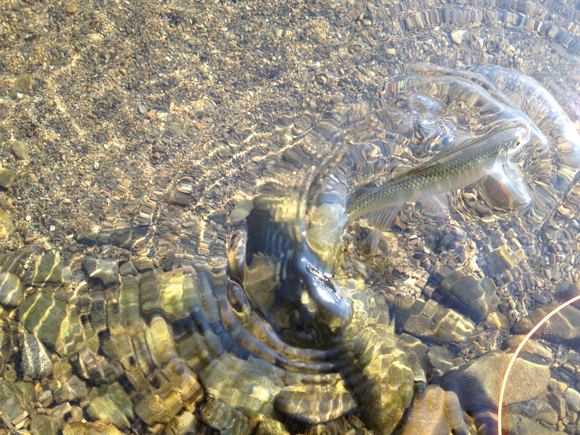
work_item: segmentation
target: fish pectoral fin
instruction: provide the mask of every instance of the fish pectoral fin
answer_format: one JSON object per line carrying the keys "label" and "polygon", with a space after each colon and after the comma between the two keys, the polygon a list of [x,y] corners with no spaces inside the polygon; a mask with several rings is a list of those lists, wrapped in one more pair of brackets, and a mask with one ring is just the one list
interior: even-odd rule
{"label": "fish pectoral fin", "polygon": [[449,203],[448,198],[446,194],[439,194],[425,199],[421,199],[421,204],[425,213],[430,216],[434,218],[443,218],[449,216]]}
{"label": "fish pectoral fin", "polygon": [[369,245],[369,250],[371,255],[375,255],[377,252],[378,247],[381,239],[381,231],[375,228],[373,228],[370,232],[367,238]]}
{"label": "fish pectoral fin", "polygon": [[384,230],[388,230],[400,211],[404,203],[399,203],[394,205],[390,205],[382,208],[376,209],[366,214],[361,216],[361,217],[366,219],[369,225],[381,231]]}
{"label": "fish pectoral fin", "polygon": [[509,158],[505,155],[502,154],[492,169],[488,172],[488,176],[494,179],[502,186],[502,190],[509,196],[516,198],[518,203],[523,204],[530,204],[532,200],[531,195],[526,185],[520,170],[518,166],[510,162]]}

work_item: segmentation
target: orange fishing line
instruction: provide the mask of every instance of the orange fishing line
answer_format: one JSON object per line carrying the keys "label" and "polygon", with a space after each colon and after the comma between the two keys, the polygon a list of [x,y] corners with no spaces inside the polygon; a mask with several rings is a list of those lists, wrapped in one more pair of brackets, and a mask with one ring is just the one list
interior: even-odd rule
{"label": "orange fishing line", "polygon": [[508,366],[502,382],[498,404],[498,435],[501,435],[502,409],[502,404],[504,396],[505,387],[506,387],[509,374],[522,348],[534,333],[543,325],[555,314],[565,307],[575,302],[580,300],[580,294],[559,306],[542,319],[526,336],[517,348]]}

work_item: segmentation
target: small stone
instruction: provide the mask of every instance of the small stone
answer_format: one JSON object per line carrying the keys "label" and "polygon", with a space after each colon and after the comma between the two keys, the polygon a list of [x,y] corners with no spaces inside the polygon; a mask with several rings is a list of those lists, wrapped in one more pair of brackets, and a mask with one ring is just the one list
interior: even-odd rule
{"label": "small stone", "polygon": [[83,261],[83,266],[89,276],[90,276],[91,280],[98,280],[102,282],[105,287],[119,283],[119,268],[117,262],[111,259],[98,259],[90,257],[86,257]]}
{"label": "small stone", "polygon": [[[423,435],[451,433],[453,431],[457,432],[459,426],[467,428],[457,395],[453,391],[446,392],[440,387],[433,385],[429,385],[423,394],[415,396],[410,414],[406,419],[405,424],[401,433],[404,435]],[[470,431],[466,430],[458,433],[467,433]]]}
{"label": "small stone", "polygon": [[68,3],[67,3],[65,7],[65,11],[69,14],[73,14],[77,12],[78,8],[76,4],[72,2]]}
{"label": "small stone", "polygon": [[22,392],[13,382],[6,380],[0,380],[0,408],[3,412],[2,419],[6,418],[10,421],[14,420],[21,412],[24,401]]}
{"label": "small stone", "polygon": [[496,291],[496,286],[492,279],[488,277],[481,280],[477,279],[471,274],[467,274],[460,270],[456,270],[449,276],[444,279],[438,290],[444,297],[449,306],[453,307],[463,314],[467,315],[473,320],[478,323],[486,317],[490,311],[494,311],[500,301]]}
{"label": "small stone", "polygon": [[29,430],[33,435],[55,435],[58,431],[60,429],[60,425],[57,419],[48,416],[42,415],[36,415],[32,420],[30,425]]}
{"label": "small stone", "polygon": [[[175,416],[167,426],[166,433],[169,434],[178,434],[199,433],[198,430],[200,423],[198,419],[190,412],[184,410],[177,416]],[[255,433],[259,435],[259,431]]]}
{"label": "small stone", "polygon": [[459,45],[461,45],[464,37],[467,32],[466,30],[458,29],[451,31],[451,38],[453,42]]}
{"label": "small stone", "polygon": [[0,168],[0,186],[5,189],[8,189],[12,184],[15,178],[15,173],[12,171],[8,169],[4,168]]}
{"label": "small stone", "polygon": [[428,355],[430,364],[433,368],[434,374],[442,376],[456,366],[454,363],[454,357],[445,347],[437,346],[433,345],[429,350]]}
{"label": "small stone", "polygon": [[32,82],[33,84],[32,78],[30,74],[21,74],[16,80],[14,84],[12,89],[9,94],[10,98],[14,99],[18,99],[18,94],[25,94],[29,92],[32,88]]}
{"label": "small stone", "polygon": [[23,287],[18,276],[12,273],[6,272],[0,272],[0,304],[6,306],[17,306],[21,301],[24,295]]}
{"label": "small stone", "polygon": [[95,389],[93,389],[89,398],[92,399],[86,410],[87,415],[94,420],[99,420],[107,424],[111,424],[121,429],[128,429],[130,426],[130,421],[134,420],[133,406],[129,397],[118,382],[113,384],[104,386],[98,390],[99,396],[95,397],[93,396]]}
{"label": "small stone", "polygon": [[532,420],[517,414],[506,414],[502,422],[502,433],[513,435],[565,435],[560,432],[555,432],[542,426],[542,425]]}
{"label": "small stone", "polygon": [[442,344],[454,341],[460,342],[464,340],[473,333],[475,326],[473,322],[455,311],[444,307],[438,304],[433,300],[423,301],[418,299],[412,305],[411,312],[404,325],[404,331],[412,335],[433,341],[438,344]]}
{"label": "small stone", "polygon": [[72,406],[71,409],[70,416],[68,420],[69,423],[80,422],[82,422],[84,418],[83,411],[79,406]]}
{"label": "small stone", "polygon": [[56,300],[52,297],[41,293],[35,293],[26,298],[19,307],[21,322],[27,331],[36,335],[43,343],[51,349],[55,348],[60,331],[61,324],[66,315],[66,304],[62,301]]}
{"label": "small stone", "polygon": [[[552,360],[553,356],[552,352],[547,348],[542,345],[535,340],[529,339],[525,344],[522,349],[523,351],[528,352],[532,354],[537,355],[548,360]],[[512,335],[507,337],[502,346],[502,350],[511,352],[515,352],[517,348],[526,337],[522,335]]]}
{"label": "small stone", "polygon": [[250,200],[240,200],[236,205],[233,210],[229,217],[231,223],[236,224],[243,221],[249,215],[252,210],[253,206],[253,202]]}
{"label": "small stone", "polygon": [[499,275],[510,269],[514,268],[517,264],[517,260],[512,254],[510,249],[506,246],[502,245],[488,254],[486,257],[487,266],[490,274]]}
{"label": "small stone", "polygon": [[553,391],[558,392],[563,394],[568,387],[566,383],[558,381],[557,380],[552,378],[549,382],[549,387],[550,391]]}
{"label": "small stone", "polygon": [[58,253],[52,254],[45,254],[37,258],[34,271],[32,278],[32,282],[36,284],[51,283],[58,284],[63,282],[64,265]]}
{"label": "small stone", "polygon": [[577,390],[570,388],[568,388],[565,393],[566,403],[567,401],[568,406],[571,411],[576,412],[580,411],[580,394]]}
{"label": "small stone", "polygon": [[3,373],[4,365],[8,362],[12,355],[13,348],[12,343],[12,330],[10,324],[3,314],[0,314],[0,373]]}
{"label": "small stone", "polygon": [[499,329],[508,329],[509,327],[509,321],[507,317],[503,313],[497,312],[491,312],[486,318],[486,322],[490,325],[495,327]]}
{"label": "small stone", "polygon": [[78,422],[70,422],[72,423],[68,423],[63,427],[62,432],[63,435],[90,435],[88,427],[86,423]]}
{"label": "small stone", "polygon": [[6,237],[10,235],[15,231],[15,227],[7,212],[0,208],[0,237]]}
{"label": "small stone", "polygon": [[85,384],[76,376],[73,376],[65,382],[60,388],[55,391],[54,396],[55,401],[59,403],[77,401],[83,401],[87,396],[87,392]]}
{"label": "small stone", "polygon": [[550,412],[544,412],[540,414],[541,416],[541,420],[548,424],[548,425],[553,426],[557,424],[558,420],[558,413],[552,408],[551,407],[552,411]]}
{"label": "small stone", "polygon": [[549,396],[548,400],[553,409],[558,413],[559,420],[560,419],[564,418],[566,415],[567,406],[565,398],[558,392],[552,392]]}
{"label": "small stone", "polygon": [[28,334],[25,330],[24,335],[22,355],[22,368],[24,375],[34,379],[42,378],[48,376],[52,371],[52,364],[50,357],[43,344],[32,334]]}
{"label": "small stone", "polygon": [[12,152],[16,158],[22,160],[28,158],[30,154],[30,149],[29,145],[20,141],[16,141],[12,144],[11,149]]}
{"label": "small stone", "polygon": [[61,404],[56,406],[52,408],[52,411],[51,416],[62,422],[65,420],[65,416],[71,412],[72,410],[72,406],[68,403],[63,403]]}

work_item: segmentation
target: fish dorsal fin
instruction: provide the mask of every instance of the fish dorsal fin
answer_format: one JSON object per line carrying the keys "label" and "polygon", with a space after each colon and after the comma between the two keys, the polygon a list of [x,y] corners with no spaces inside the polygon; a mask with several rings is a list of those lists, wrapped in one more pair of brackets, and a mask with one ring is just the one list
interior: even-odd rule
{"label": "fish dorsal fin", "polygon": [[402,207],[404,203],[400,203],[391,205],[381,208],[373,210],[368,213],[361,216],[361,217],[366,219],[369,225],[379,230],[388,230],[397,216]]}
{"label": "fish dorsal fin", "polygon": [[391,180],[395,181],[404,177],[407,177],[419,174],[435,166],[438,162],[427,162],[427,163],[410,168],[406,168],[398,170],[392,176]]}

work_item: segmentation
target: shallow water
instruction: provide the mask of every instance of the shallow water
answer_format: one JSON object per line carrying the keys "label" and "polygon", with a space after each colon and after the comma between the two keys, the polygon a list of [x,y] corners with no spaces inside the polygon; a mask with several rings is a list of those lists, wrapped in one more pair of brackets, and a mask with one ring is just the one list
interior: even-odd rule
{"label": "shallow water", "polygon": [[[2,4],[0,122],[2,171],[0,283],[0,424],[4,430],[21,433],[188,433],[284,434],[289,433],[496,433],[499,387],[508,362],[524,335],[555,306],[580,293],[577,280],[580,147],[579,4],[550,2],[260,3],[239,2],[95,2],[55,5],[12,1]],[[579,308],[565,308],[527,344],[512,371],[504,399],[504,433],[577,433],[580,393]],[[521,150],[472,185],[453,187],[435,208],[425,200],[405,203],[393,223],[377,232],[364,218],[345,224],[349,200],[360,188],[378,188],[406,170],[431,163],[438,155],[515,120],[530,128]]]}

